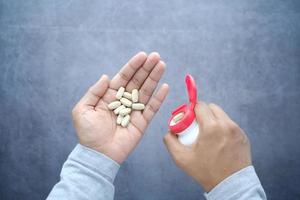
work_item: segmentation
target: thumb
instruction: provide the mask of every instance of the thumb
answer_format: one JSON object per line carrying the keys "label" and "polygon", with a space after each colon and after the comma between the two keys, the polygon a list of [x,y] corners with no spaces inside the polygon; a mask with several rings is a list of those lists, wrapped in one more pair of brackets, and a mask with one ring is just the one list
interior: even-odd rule
{"label": "thumb", "polygon": [[175,135],[170,132],[168,132],[164,137],[164,142],[169,152],[172,156],[173,158],[173,156],[177,150],[183,146],[178,140],[178,139]]}
{"label": "thumb", "polygon": [[107,75],[102,75],[100,79],[92,86],[89,89],[79,102],[78,104],[85,106],[96,106],[96,105],[100,99],[105,93],[108,88],[109,84],[109,79]]}

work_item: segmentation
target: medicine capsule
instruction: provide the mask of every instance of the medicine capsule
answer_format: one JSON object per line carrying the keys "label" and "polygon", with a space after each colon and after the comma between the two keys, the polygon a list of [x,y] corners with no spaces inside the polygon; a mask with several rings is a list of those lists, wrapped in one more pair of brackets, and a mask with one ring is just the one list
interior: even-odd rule
{"label": "medicine capsule", "polygon": [[132,103],[131,101],[125,98],[121,98],[120,101],[122,104],[128,107],[131,107]]}
{"label": "medicine capsule", "polygon": [[126,99],[132,100],[132,96],[131,93],[127,92],[124,92],[123,95],[123,97],[128,98]]}
{"label": "medicine capsule", "polygon": [[131,112],[131,108],[126,108],[124,109],[123,109],[119,111],[119,115],[125,116],[126,115],[130,113]]}
{"label": "medicine capsule", "polygon": [[138,90],[137,89],[133,89],[132,92],[132,101],[134,102],[138,102],[139,97]]}
{"label": "medicine capsule", "polygon": [[117,116],[121,110],[127,108],[123,105],[120,106],[114,110],[114,112]]}
{"label": "medicine capsule", "polygon": [[133,103],[132,105],[132,109],[137,110],[144,110],[145,106],[144,104],[140,103]]}
{"label": "medicine capsule", "polygon": [[114,101],[112,102],[108,105],[108,107],[111,111],[112,110],[120,106],[121,104],[121,102],[119,101]]}
{"label": "medicine capsule", "polygon": [[178,113],[178,114],[174,116],[172,120],[176,123],[181,120],[181,118],[185,115],[183,114],[185,113],[182,112]]}
{"label": "medicine capsule", "polygon": [[121,125],[121,123],[124,117],[122,115],[118,115],[117,120],[117,124],[120,125]]}
{"label": "medicine capsule", "polygon": [[125,88],[124,87],[120,87],[117,92],[116,97],[117,99],[121,99],[125,90]]}
{"label": "medicine capsule", "polygon": [[127,127],[128,123],[129,125],[130,120],[130,116],[128,115],[127,115],[122,119],[121,126],[123,127]]}

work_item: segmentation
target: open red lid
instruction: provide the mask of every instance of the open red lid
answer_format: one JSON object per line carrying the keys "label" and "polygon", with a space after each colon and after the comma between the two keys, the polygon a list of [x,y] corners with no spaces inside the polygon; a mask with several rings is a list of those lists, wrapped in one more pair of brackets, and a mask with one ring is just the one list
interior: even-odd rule
{"label": "open red lid", "polygon": [[[172,113],[172,115],[168,122],[169,128],[173,134],[179,134],[187,128],[188,128],[195,118],[194,108],[197,102],[197,89],[196,84],[192,76],[191,75],[187,75],[185,79],[187,91],[188,93],[190,103],[186,105],[186,104],[180,106],[175,109]],[[175,116],[179,115],[180,114],[183,116],[177,121],[179,122],[174,122]]]}
{"label": "open red lid", "polygon": [[187,90],[189,98],[190,103],[193,105],[193,108],[197,102],[197,89],[195,81],[191,75],[189,74],[187,74],[185,79]]}

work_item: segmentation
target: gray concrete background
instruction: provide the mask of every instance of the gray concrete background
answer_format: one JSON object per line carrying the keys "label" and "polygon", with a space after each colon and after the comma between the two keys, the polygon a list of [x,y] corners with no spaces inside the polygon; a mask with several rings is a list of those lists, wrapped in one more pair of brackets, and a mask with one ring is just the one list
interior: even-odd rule
{"label": "gray concrete background", "polygon": [[172,109],[186,101],[184,79],[185,73],[191,73],[197,81],[200,99],[221,105],[229,114],[247,133],[252,143],[253,161],[269,199],[300,199],[300,163],[299,159],[300,123],[300,6],[299,0],[273,1],[252,0],[200,1],[161,1],[157,0],[145,1],[4,1],[0,2],[0,129],[1,133],[0,146],[0,199],[44,199],[59,178],[61,166],[77,141],[70,117],[70,110],[89,86],[105,73],[112,77],[118,70],[132,55],[141,50],[148,52],[158,51],[169,67],[162,81],[169,82],[171,89],[168,98],[148,129],[145,137],[121,168],[115,182],[117,200],[154,199],[160,200],[203,199],[201,188],[173,164],[162,142],[162,138],[166,131],[166,123]]}

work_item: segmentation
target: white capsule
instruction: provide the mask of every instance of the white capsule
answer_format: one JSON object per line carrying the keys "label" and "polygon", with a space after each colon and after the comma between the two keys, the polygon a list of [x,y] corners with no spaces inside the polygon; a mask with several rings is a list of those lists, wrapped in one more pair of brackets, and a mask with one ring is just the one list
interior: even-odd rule
{"label": "white capsule", "polygon": [[112,110],[120,106],[121,104],[121,102],[119,101],[114,101],[112,102],[108,105],[108,107],[111,111]]}
{"label": "white capsule", "polygon": [[125,98],[121,98],[120,101],[122,104],[128,107],[131,107],[132,103],[131,101]]}
{"label": "white capsule", "polygon": [[137,110],[144,110],[145,106],[144,104],[140,103],[133,103],[132,105],[132,109]]}
{"label": "white capsule", "polygon": [[172,120],[176,123],[181,120],[181,118],[185,115],[183,114],[185,113],[181,112],[177,114],[173,117],[173,119]]}
{"label": "white capsule", "polygon": [[123,127],[127,127],[128,123],[129,125],[130,120],[130,116],[128,115],[127,115],[122,119],[121,126]]}
{"label": "white capsule", "polygon": [[122,119],[123,121],[123,116],[122,115],[118,115],[117,120],[117,124],[120,125],[121,125]]}
{"label": "white capsule", "polygon": [[116,97],[117,99],[121,99],[125,90],[125,88],[124,87],[120,87],[117,92]]}
{"label": "white capsule", "polygon": [[134,102],[138,102],[139,97],[138,90],[137,89],[133,89],[132,92],[132,101]]}
{"label": "white capsule", "polygon": [[127,92],[124,92],[123,95],[123,97],[128,98],[126,99],[132,100],[132,96],[131,93]]}
{"label": "white capsule", "polygon": [[126,116],[124,115],[130,114],[131,110],[131,108],[126,108],[124,109],[123,109],[119,111],[119,115]]}
{"label": "white capsule", "polygon": [[127,108],[123,105],[120,106],[114,110],[114,112],[116,115],[119,114],[119,113],[121,110]]}

